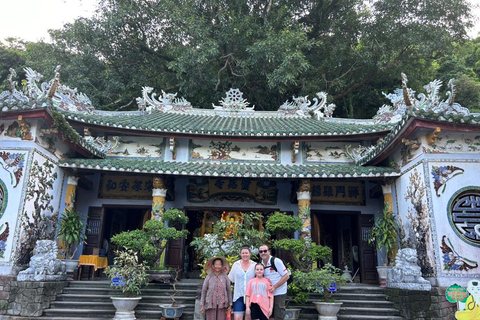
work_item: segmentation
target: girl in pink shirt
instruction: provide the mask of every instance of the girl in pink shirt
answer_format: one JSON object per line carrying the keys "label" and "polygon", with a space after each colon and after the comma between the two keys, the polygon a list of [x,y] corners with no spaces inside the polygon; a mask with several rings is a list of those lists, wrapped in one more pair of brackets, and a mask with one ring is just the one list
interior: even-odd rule
{"label": "girl in pink shirt", "polygon": [[264,277],[264,267],[261,263],[257,263],[255,267],[255,275],[256,277],[249,281],[247,285],[246,292],[246,314],[251,316],[251,320],[268,320],[271,315],[272,315],[274,298],[272,292],[269,291],[272,286],[270,280]]}

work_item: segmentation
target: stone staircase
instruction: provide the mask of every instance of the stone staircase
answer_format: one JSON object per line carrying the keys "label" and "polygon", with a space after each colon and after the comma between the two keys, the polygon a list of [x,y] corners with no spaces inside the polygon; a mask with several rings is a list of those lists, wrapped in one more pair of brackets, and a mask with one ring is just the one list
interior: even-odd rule
{"label": "stone staircase", "polygon": [[[51,305],[50,309],[45,310],[43,316],[35,319],[52,320],[104,320],[113,317],[115,311],[109,296],[118,295],[118,291],[110,288],[108,281],[71,281],[69,284]],[[335,299],[344,302],[337,320],[366,320],[370,319],[383,320],[404,320],[399,311],[395,309],[392,302],[388,301],[383,289],[379,287],[360,284],[349,284],[342,287],[340,291],[335,295]],[[142,299],[135,310],[136,318],[147,320],[159,320],[161,315],[158,304],[170,303],[169,295],[172,291],[171,285],[159,284],[151,284],[142,291]],[[193,320],[196,293],[198,285],[202,280],[187,279],[180,282],[177,286],[179,292],[175,298],[179,302],[186,305],[181,320]],[[319,295],[311,294],[308,302],[304,305],[296,305],[292,303],[289,307],[301,309],[299,320],[318,320],[318,315],[312,302],[320,300]]]}
{"label": "stone staircase", "polygon": [[[69,284],[51,305],[49,309],[45,310],[43,315],[34,319],[55,320],[99,320],[112,319],[115,313],[115,309],[111,301],[110,296],[119,295],[119,291],[112,289],[109,285],[109,281],[71,281]],[[161,316],[159,304],[166,304],[171,303],[169,294],[173,292],[171,285],[152,283],[142,290],[142,299],[135,309],[136,319],[153,320],[158,320]],[[193,320],[195,302],[197,286],[202,280],[193,280],[189,281],[183,281],[177,285],[178,293],[175,297],[176,302],[187,305],[181,320]]]}
{"label": "stone staircase", "polygon": [[[395,309],[393,303],[388,301],[383,289],[378,286],[359,284],[348,284],[343,286],[334,296],[335,300],[343,302],[340,312],[337,316],[339,320],[366,320],[370,319],[383,320],[404,320],[405,318],[401,316],[399,310]],[[318,314],[312,302],[321,300],[320,296],[316,294],[310,294],[309,301],[304,305],[297,306],[294,304],[289,305],[292,308],[301,308],[299,319],[304,320],[318,320]]]}

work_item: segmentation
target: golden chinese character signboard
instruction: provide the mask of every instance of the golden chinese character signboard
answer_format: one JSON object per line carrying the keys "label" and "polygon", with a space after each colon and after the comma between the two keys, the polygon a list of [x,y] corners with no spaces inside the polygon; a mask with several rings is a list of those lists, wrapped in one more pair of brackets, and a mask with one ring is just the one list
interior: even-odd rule
{"label": "golden chinese character signboard", "polygon": [[152,189],[153,187],[152,178],[147,176],[123,175],[102,175],[99,192],[99,198],[122,199],[131,199],[152,200]]}
{"label": "golden chinese character signboard", "polygon": [[312,181],[311,194],[312,192],[311,203],[318,204],[326,204],[349,205],[365,205],[365,190],[364,183],[360,182],[343,182],[321,181]]}
{"label": "golden chinese character signboard", "polygon": [[189,202],[195,202],[199,203],[214,200],[248,201],[248,200],[267,205],[275,205],[277,202],[278,189],[276,187],[276,182],[272,181],[266,181],[260,180],[219,178],[217,179],[190,179],[187,191],[187,198]]}

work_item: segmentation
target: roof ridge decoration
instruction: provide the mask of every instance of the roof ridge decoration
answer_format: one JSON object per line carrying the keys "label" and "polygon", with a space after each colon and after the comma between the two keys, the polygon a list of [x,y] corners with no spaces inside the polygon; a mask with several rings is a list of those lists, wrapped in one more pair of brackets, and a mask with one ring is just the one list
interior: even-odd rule
{"label": "roof ridge decoration", "polygon": [[12,80],[17,77],[17,73],[13,68],[9,68],[9,75],[7,76],[8,86],[8,90],[0,93],[0,105],[7,105],[3,108],[8,108],[8,106],[15,106],[19,104],[24,105],[28,105],[29,99],[23,92],[16,90],[17,81]]}
{"label": "roof ridge decoration", "polygon": [[65,111],[87,113],[92,114],[95,110],[90,99],[84,93],[78,92],[77,88],[73,89],[60,83],[60,71],[61,67],[59,64],[55,69],[55,77],[48,82],[43,82],[40,87],[36,84],[44,77],[40,73],[30,68],[24,68],[27,79],[27,94],[28,98],[39,102],[43,102],[43,106],[52,106]]}
{"label": "roof ridge decoration", "polygon": [[[156,98],[156,92],[152,93],[154,89],[147,86],[142,88],[142,97],[137,97],[136,100],[138,106],[138,110],[146,112],[150,114],[154,111],[168,111],[187,112],[193,110],[191,103],[182,97],[183,98],[176,98],[177,94],[165,93],[162,89],[162,94],[158,101]],[[150,92],[152,94],[149,96]]]}
{"label": "roof ridge decoration", "polygon": [[249,111],[253,112],[255,107],[256,106],[248,107],[249,103],[250,104],[247,100],[243,98],[243,93],[239,89],[235,89],[231,88],[230,90],[226,92],[226,97],[220,101],[221,106],[217,106],[214,104],[212,104],[214,110],[228,111],[232,111],[236,112],[241,111]]}
{"label": "roof ridge decoration", "polygon": [[327,93],[323,92],[317,92],[317,97],[321,100],[319,101],[316,97],[311,100],[316,102],[312,105],[311,101],[308,98],[308,96],[304,96],[298,97],[293,96],[293,102],[289,102],[287,101],[279,107],[278,112],[282,112],[286,116],[302,116],[304,117],[313,115],[318,121],[322,118],[332,118],[336,105],[332,103],[327,105]]}
{"label": "roof ridge decoration", "polygon": [[442,85],[442,81],[437,79],[422,87],[426,90],[426,94],[422,93],[418,94],[418,99],[415,98],[415,91],[407,87],[408,80],[406,75],[402,72],[402,88],[395,89],[393,93],[388,94],[382,93],[386,98],[390,100],[393,106],[383,104],[373,118],[376,123],[395,123],[399,122],[409,109],[438,113],[449,114],[470,115],[470,110],[455,102],[455,91],[454,78],[450,79],[447,85],[449,89],[446,94],[447,98],[440,102],[439,92]]}

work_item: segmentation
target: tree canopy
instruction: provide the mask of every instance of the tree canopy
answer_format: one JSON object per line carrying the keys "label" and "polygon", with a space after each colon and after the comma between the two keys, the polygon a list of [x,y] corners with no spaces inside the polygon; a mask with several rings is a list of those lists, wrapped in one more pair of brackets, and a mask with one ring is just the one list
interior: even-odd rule
{"label": "tree canopy", "polygon": [[[466,30],[473,25],[472,15],[467,0],[448,1],[440,0],[276,0],[102,0],[95,16],[89,19],[81,18],[59,30],[51,31],[52,43],[28,43],[23,49],[13,48],[11,43],[0,47],[0,57],[7,57],[5,61],[0,60],[2,81],[11,62],[20,75],[22,66],[30,66],[48,77],[58,63],[63,65],[62,81],[76,87],[90,97],[98,109],[136,109],[135,98],[140,96],[142,86],[153,86],[156,91],[177,92],[196,106],[207,108],[221,99],[230,88],[238,88],[244,93],[244,97],[259,110],[275,110],[285,101],[295,96],[313,96],[316,92],[325,91],[337,106],[334,116],[343,117],[370,118],[385,101],[381,91],[389,92],[400,86],[400,73],[405,71],[411,81],[408,85],[418,90],[431,80],[451,74],[477,91],[479,86],[478,61],[475,49],[479,44],[471,41],[466,47]],[[463,98],[469,103],[479,103],[478,97]]]}

